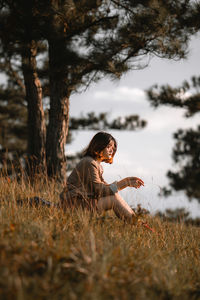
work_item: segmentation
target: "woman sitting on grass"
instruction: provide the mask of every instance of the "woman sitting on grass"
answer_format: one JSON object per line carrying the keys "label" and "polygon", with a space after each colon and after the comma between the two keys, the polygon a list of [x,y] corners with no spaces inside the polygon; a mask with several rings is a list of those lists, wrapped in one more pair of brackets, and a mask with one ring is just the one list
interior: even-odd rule
{"label": "woman sitting on grass", "polygon": [[86,208],[92,211],[96,211],[100,213],[108,210],[113,209],[117,217],[126,221],[129,223],[134,224],[137,222],[137,218],[134,212],[131,208],[117,192],[127,187],[131,187],[138,188],[144,185],[144,183],[140,178],[134,177],[127,177],[119,181],[109,184],[105,182],[102,175],[103,173],[103,169],[100,162],[112,163],[117,149],[117,143],[113,136],[105,132],[98,132],[92,139],[84,152],[84,156],[73,170],[68,179],[67,184],[60,196],[61,202],[61,206],[63,209],[79,207]]}

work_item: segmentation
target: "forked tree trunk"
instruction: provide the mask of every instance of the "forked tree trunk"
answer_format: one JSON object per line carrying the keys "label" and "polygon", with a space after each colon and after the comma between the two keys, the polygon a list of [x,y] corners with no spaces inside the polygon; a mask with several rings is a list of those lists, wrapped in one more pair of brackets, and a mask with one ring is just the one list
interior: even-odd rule
{"label": "forked tree trunk", "polygon": [[46,153],[47,155],[47,165],[48,175],[51,177],[55,177],[61,180],[65,183],[66,179],[66,164],[65,147],[67,138],[69,122],[69,99],[70,93],[66,84],[66,75],[63,69],[63,60],[59,57],[59,53],[62,49],[62,41],[55,41],[53,42],[49,41],[49,57],[50,79],[50,102],[49,123],[47,131]]}
{"label": "forked tree trunk", "polygon": [[46,171],[46,153],[45,149],[46,143],[46,128],[45,119],[42,100],[42,89],[40,81],[38,77],[37,70],[37,64],[36,60],[37,50],[37,45],[35,41],[31,41],[26,48],[22,53],[22,66],[25,85],[26,93],[26,99],[28,106],[28,143],[27,148],[28,154],[28,171],[33,175],[37,172],[42,172]]}

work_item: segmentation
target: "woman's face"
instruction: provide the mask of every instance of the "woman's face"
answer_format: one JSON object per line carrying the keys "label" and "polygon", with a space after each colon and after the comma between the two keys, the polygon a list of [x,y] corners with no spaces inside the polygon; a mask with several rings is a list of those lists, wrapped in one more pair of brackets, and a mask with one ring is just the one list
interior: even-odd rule
{"label": "woman's face", "polygon": [[112,139],[107,146],[101,151],[101,158],[102,162],[103,160],[112,158],[114,150],[115,144],[114,146],[114,142]]}

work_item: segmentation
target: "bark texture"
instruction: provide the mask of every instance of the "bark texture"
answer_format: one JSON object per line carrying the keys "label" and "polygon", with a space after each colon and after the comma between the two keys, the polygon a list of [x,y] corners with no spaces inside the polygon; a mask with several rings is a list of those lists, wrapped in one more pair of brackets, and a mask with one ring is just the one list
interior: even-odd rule
{"label": "bark texture", "polygon": [[25,48],[26,50],[22,52],[22,66],[23,72],[26,91],[26,99],[28,107],[28,143],[27,148],[28,156],[29,172],[33,173],[38,172],[44,172],[46,169],[46,153],[45,149],[46,139],[46,128],[45,119],[42,100],[42,89],[40,81],[38,77],[37,70],[36,56],[37,54],[37,46],[35,41],[31,41]]}
{"label": "bark texture", "polygon": [[52,177],[52,176],[61,179],[65,184],[66,180],[66,165],[65,148],[67,137],[68,132],[69,116],[69,100],[70,92],[66,84],[66,75],[62,68],[63,68],[62,63],[58,57],[58,49],[63,46],[62,41],[58,42],[53,42],[49,41],[49,57],[50,79],[50,100],[49,123],[47,133],[47,141],[46,145],[47,159],[47,165],[48,175]]}

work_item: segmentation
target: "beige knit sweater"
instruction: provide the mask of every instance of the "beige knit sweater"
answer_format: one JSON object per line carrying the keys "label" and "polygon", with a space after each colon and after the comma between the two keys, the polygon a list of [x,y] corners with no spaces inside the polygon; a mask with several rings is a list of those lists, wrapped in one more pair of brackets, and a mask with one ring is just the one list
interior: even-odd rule
{"label": "beige knit sweater", "polygon": [[69,202],[74,205],[76,201],[81,199],[83,203],[86,202],[86,203],[90,202],[93,206],[92,202],[97,201],[99,198],[114,194],[113,190],[111,189],[110,185],[105,182],[102,175],[103,173],[103,169],[99,162],[88,156],[81,159],[68,178],[66,187],[65,187],[60,196],[62,202]]}

